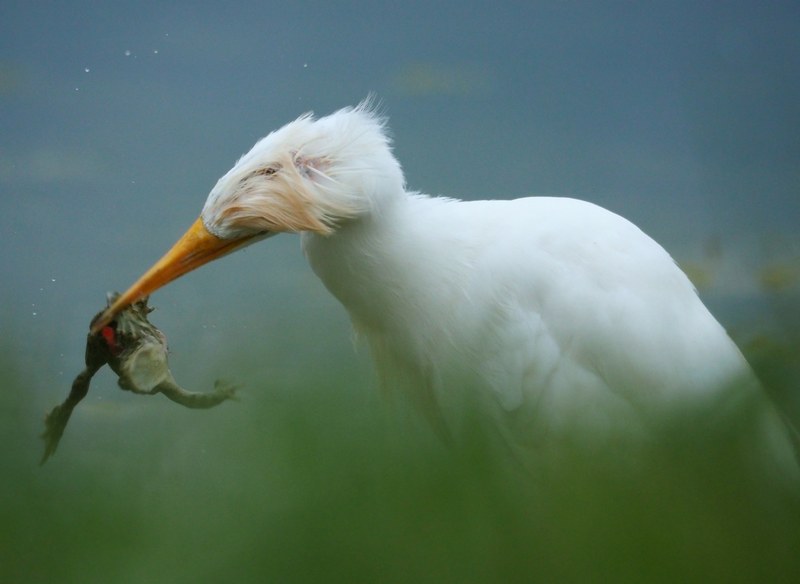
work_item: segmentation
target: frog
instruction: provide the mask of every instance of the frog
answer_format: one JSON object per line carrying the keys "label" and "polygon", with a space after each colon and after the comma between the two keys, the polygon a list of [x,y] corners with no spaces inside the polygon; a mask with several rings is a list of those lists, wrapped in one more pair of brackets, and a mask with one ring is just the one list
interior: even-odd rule
{"label": "frog", "polygon": [[[175,380],[168,366],[168,351],[167,339],[163,332],[150,322],[148,316],[154,309],[148,304],[149,298],[145,297],[133,303],[95,333],[91,332],[94,324],[105,311],[100,311],[91,321],[85,349],[85,368],[74,378],[68,397],[45,416],[45,430],[42,436],[45,443],[45,450],[40,464],[44,464],[55,452],[74,408],[87,395],[92,377],[106,364],[118,376],[118,384],[121,389],[142,395],[162,394],[171,400],[185,407],[195,409],[209,409],[227,400],[237,399],[238,387],[219,380],[215,382],[214,390],[207,392],[195,392],[184,389]],[[107,294],[107,306],[111,306],[119,295],[115,292]]]}

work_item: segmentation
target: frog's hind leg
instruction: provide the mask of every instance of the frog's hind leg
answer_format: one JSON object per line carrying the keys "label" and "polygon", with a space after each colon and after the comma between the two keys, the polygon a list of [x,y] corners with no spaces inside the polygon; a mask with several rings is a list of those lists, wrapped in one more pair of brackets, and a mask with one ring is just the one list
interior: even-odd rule
{"label": "frog's hind leg", "polygon": [[196,409],[205,409],[213,407],[229,399],[235,399],[235,394],[238,388],[219,381],[215,382],[215,389],[210,392],[194,392],[181,388],[173,379],[158,386],[158,390],[171,400],[186,407]]}
{"label": "frog's hind leg", "polygon": [[45,429],[41,436],[45,443],[45,449],[40,464],[44,464],[50,456],[54,454],[73,410],[78,403],[87,395],[91,379],[102,364],[92,363],[77,375],[73,383],[69,394],[65,401],[52,409],[45,417]]}

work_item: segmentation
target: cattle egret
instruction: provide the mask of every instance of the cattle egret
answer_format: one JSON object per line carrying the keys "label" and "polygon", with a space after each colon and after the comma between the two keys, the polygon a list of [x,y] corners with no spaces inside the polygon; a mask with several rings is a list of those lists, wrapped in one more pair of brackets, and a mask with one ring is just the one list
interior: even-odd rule
{"label": "cattle egret", "polygon": [[392,152],[384,121],[367,102],[317,119],[308,113],[258,141],[212,188],[199,218],[175,245],[95,322],[95,331],[126,306],[201,265],[265,237],[284,232],[299,232],[311,268],[350,314],[356,332],[366,339],[384,384],[401,387],[440,432],[458,438],[469,412],[478,411],[515,447],[532,450],[565,441],[610,444],[640,439],[672,419],[712,425],[732,411],[748,411],[757,419],[758,439],[778,450],[790,445],[785,428],[737,347],[699,299],[692,284],[663,248],[625,219],[593,204],[568,198],[535,197],[512,200],[463,201],[406,191],[403,172]]}

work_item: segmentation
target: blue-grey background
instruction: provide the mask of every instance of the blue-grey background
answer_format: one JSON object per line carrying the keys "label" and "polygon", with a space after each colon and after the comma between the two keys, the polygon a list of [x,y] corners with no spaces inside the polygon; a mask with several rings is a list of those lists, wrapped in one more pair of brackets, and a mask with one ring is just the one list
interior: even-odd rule
{"label": "blue-grey background", "polygon": [[[40,564],[41,577],[54,575],[66,554],[91,556],[90,548],[59,548],[72,527],[104,541],[113,552],[99,558],[111,580],[92,575],[78,559],[61,574],[66,580],[138,581],[169,573],[172,582],[197,574],[163,554],[140,565],[139,561],[171,536],[191,540],[195,530],[220,529],[226,538],[251,516],[268,525],[276,518],[237,508],[237,496],[253,501],[257,480],[225,466],[234,455],[212,443],[237,447],[242,466],[260,460],[259,469],[277,483],[267,499],[296,490],[279,483],[290,456],[277,465],[268,425],[280,419],[278,403],[304,417],[310,406],[321,423],[342,403],[367,419],[379,405],[366,355],[353,350],[346,316],[304,264],[297,236],[279,236],[190,275],[155,294],[153,320],[170,337],[173,373],[187,387],[205,390],[217,376],[243,383],[243,401],[208,412],[187,412],[159,397],[146,398],[118,392],[111,374],[101,373],[75,414],[54,460],[37,469],[42,413],[63,399],[82,362],[86,328],[109,290],[122,290],[167,249],[196,217],[211,186],[255,140],[310,109],[322,115],[376,93],[390,122],[397,153],[411,189],[469,199],[544,194],[583,197],[628,217],[665,246],[692,276],[709,305],[740,343],[772,342],[797,363],[792,347],[800,274],[800,9],[795,2],[290,2],[37,2],[6,0],[0,8],[0,321],[9,386],[3,399],[6,442],[3,501],[21,527],[13,548],[18,578]],[[235,520],[217,512],[211,529],[193,522],[198,512],[182,496],[188,489],[206,505],[232,505]],[[107,507],[92,520],[92,504],[105,496]],[[54,546],[52,564],[37,563],[47,546]],[[339,431],[347,435],[349,412],[340,411]],[[165,532],[159,520],[167,509],[173,523]],[[312,466],[315,480],[329,481],[326,471]],[[53,527],[49,537],[33,526],[39,521]],[[72,515],[62,501],[84,501]],[[119,536],[133,519],[136,535]],[[198,573],[211,561],[200,553]]]}

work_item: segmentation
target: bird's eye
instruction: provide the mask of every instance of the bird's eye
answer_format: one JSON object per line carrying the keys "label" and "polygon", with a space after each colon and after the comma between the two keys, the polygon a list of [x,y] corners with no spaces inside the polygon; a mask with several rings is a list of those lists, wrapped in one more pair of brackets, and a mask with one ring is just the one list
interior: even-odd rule
{"label": "bird's eye", "polygon": [[264,176],[268,177],[273,175],[277,172],[277,168],[273,167],[266,167],[258,170],[254,172],[255,177],[256,176]]}

